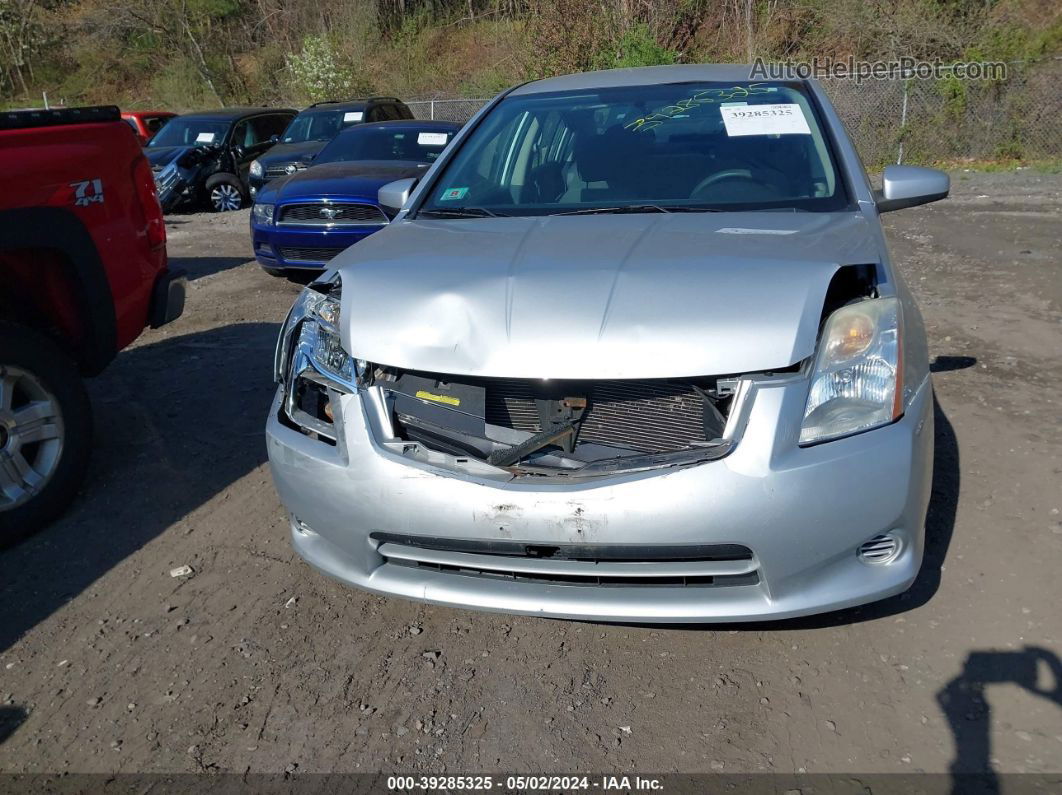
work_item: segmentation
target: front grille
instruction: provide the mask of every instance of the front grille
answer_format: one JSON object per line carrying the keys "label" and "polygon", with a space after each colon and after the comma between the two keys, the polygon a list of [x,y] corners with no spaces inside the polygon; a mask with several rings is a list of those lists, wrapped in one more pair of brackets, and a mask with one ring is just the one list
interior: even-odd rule
{"label": "front grille", "polygon": [[313,225],[369,225],[386,224],[388,219],[381,209],[376,205],[364,203],[315,203],[311,204],[295,204],[281,206],[278,224]]}
{"label": "front grille", "polygon": [[549,585],[635,587],[710,587],[756,585],[759,581],[758,572],[739,575],[715,576],[711,575],[679,575],[668,577],[640,577],[636,575],[569,575],[551,572],[514,572],[483,570],[471,566],[402,561],[389,561],[391,564],[435,572],[516,582],[534,582]]}
{"label": "front grille", "polygon": [[[572,389],[577,393],[584,390],[589,400],[578,438],[580,443],[595,443],[653,453],[676,450],[706,440],[704,417],[704,397],[688,382],[660,380],[603,380]],[[528,432],[539,432],[541,428],[535,398],[541,383],[520,379],[482,379],[479,383],[486,388],[485,418],[488,423]]]}
{"label": "front grille", "polygon": [[644,544],[570,543],[545,544],[510,540],[451,538],[374,531],[369,535],[372,540],[380,544],[394,544],[422,550],[535,559],[568,560],[598,563],[605,562],[624,562],[631,563],[751,561],[755,558],[750,548],[742,544],[726,543],[669,544],[665,543]]}
{"label": "front grille", "polygon": [[444,574],[551,585],[645,587],[714,587],[756,585],[759,581],[758,564],[749,548],[735,544],[660,545],[572,544],[546,545],[507,541],[434,538],[375,532],[369,537],[378,544],[377,551],[389,565],[408,567]]}
{"label": "front grille", "polygon": [[156,184],[157,191],[163,191],[173,186],[179,176],[175,166],[170,165],[162,168],[157,167],[152,170]]}
{"label": "front grille", "polygon": [[287,173],[286,169],[295,163],[280,163],[267,166],[265,170],[265,174],[266,178],[271,179],[283,176]]}
{"label": "front grille", "polygon": [[345,247],[283,247],[279,247],[280,256],[285,260],[295,262],[327,263],[334,257],[343,251]]}

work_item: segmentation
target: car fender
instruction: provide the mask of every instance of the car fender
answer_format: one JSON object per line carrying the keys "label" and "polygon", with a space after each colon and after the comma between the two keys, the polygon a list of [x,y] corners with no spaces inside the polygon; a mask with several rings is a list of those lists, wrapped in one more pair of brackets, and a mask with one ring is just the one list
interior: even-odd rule
{"label": "car fender", "polygon": [[68,266],[67,281],[72,289],[72,297],[82,316],[82,338],[73,342],[81,369],[87,375],[98,374],[113,358],[117,349],[117,327],[112,293],[105,269],[93,239],[79,218],[67,210],[53,207],[34,207],[0,211],[0,252],[27,249],[49,250],[57,252]]}

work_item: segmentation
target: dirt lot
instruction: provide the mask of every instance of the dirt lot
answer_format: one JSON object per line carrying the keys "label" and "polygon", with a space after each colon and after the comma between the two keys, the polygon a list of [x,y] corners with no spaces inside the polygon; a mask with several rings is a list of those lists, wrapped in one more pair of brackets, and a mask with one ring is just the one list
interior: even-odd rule
{"label": "dirt lot", "polygon": [[[248,257],[247,214],[174,216],[169,225],[171,258],[192,276],[186,316],[170,327],[147,333],[92,385],[98,440],[91,476],[74,510],[49,530],[0,556],[0,771],[244,771],[863,772],[977,770],[1058,772],[1062,765],[1062,475],[1059,395],[1062,391],[1062,176],[1020,172],[995,174],[956,173],[952,200],[888,217],[889,239],[926,315],[939,402],[934,498],[929,517],[929,555],[920,579],[908,594],[862,610],[769,626],[671,629],[600,625],[482,614],[366,595],[317,576],[293,555],[265,461],[263,424],[271,393],[271,355],[277,329],[299,286],[264,274]],[[175,580],[168,571],[185,563],[196,573]]]}

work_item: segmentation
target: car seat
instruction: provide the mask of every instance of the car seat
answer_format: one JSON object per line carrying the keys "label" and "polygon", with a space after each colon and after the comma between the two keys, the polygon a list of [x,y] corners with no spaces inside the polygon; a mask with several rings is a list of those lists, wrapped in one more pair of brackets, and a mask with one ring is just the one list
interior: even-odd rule
{"label": "car seat", "polygon": [[[614,125],[601,134],[580,134],[575,141],[574,150],[576,166],[582,179],[588,185],[581,191],[581,201],[605,201],[637,198],[640,194],[641,181],[640,174],[655,141],[651,133],[627,130],[621,125]],[[589,183],[605,183],[605,187],[589,187]]]}

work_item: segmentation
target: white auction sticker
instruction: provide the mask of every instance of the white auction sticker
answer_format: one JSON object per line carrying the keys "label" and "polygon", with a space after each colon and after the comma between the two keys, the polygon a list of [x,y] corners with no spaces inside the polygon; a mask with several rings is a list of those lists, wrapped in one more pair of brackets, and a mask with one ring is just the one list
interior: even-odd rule
{"label": "white auction sticker", "polygon": [[810,134],[810,130],[802,110],[798,104],[773,104],[719,107],[729,137],[753,135],[795,134]]}
{"label": "white auction sticker", "polygon": [[196,142],[199,143],[212,143],[215,138],[215,133],[211,132],[201,132],[197,135]]}
{"label": "white auction sticker", "polygon": [[343,122],[358,122],[363,121],[364,113],[360,111],[353,112],[345,112],[343,118]]}
{"label": "white auction sticker", "polygon": [[447,133],[426,132],[422,132],[418,134],[417,144],[427,146],[444,146],[447,142]]}

